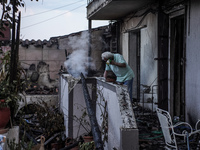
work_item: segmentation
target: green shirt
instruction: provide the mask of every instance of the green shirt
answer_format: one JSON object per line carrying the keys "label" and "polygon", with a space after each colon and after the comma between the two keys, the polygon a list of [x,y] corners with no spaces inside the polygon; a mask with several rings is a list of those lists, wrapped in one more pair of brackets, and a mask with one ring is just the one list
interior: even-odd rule
{"label": "green shirt", "polygon": [[134,73],[133,71],[128,64],[127,64],[122,55],[118,54],[114,54],[114,61],[118,63],[126,63],[126,67],[119,67],[115,65],[109,64],[111,65],[107,65],[106,63],[106,67],[105,69],[106,71],[111,70],[112,70],[115,75],[117,76],[117,80],[115,81],[120,82],[124,82],[128,80],[132,80],[130,79],[134,78]]}

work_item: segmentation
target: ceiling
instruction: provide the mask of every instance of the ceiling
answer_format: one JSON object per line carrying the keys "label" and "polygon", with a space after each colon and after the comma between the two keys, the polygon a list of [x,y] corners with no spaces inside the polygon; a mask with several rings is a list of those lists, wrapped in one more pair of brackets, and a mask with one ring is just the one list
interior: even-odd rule
{"label": "ceiling", "polygon": [[[105,5],[97,7],[97,9],[92,8],[92,7],[96,7],[97,4],[94,4],[94,6],[92,6],[94,2],[90,3],[90,7],[87,7],[87,18],[91,20],[118,20],[123,17],[132,13],[142,8],[151,3],[155,2],[155,0],[112,0]],[[93,9],[92,13],[89,14],[90,10],[88,9]]]}

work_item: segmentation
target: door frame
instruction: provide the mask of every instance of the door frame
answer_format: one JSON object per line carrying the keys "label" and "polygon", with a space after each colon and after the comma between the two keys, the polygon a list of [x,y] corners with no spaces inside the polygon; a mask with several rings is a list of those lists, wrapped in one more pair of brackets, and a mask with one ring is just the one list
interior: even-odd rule
{"label": "door frame", "polygon": [[[186,58],[186,35],[186,25],[185,27],[186,20],[186,16],[184,15],[188,14],[185,12],[185,9],[181,9],[181,10],[176,11],[169,14],[169,46],[168,67],[168,86],[169,84],[168,98],[169,100],[168,109],[171,115],[174,116],[175,114],[175,109],[174,100],[175,102],[174,95],[174,76],[173,78],[174,73],[171,68],[172,65],[174,65],[174,61],[173,63],[171,59],[172,54],[171,54],[173,50],[172,49],[172,40],[171,33],[172,25],[171,27],[172,22],[172,19],[174,19],[180,16],[183,16],[184,18],[184,23],[183,32],[184,30],[183,36],[184,34],[183,43],[183,50],[182,55],[183,53],[183,58],[184,58]],[[183,104],[185,104],[185,59],[184,59],[183,66],[182,65],[183,70],[182,84],[182,88],[183,88],[181,93]],[[185,119],[185,106],[183,106],[184,108],[183,115],[183,119]]]}
{"label": "door frame", "polygon": [[[134,81],[133,88],[133,101],[138,102],[140,101],[140,65],[141,67],[140,58],[141,44],[140,40],[141,36],[141,30],[139,29],[135,30],[133,30],[129,31],[129,59],[128,57],[129,62],[128,62],[130,66],[134,71],[135,77],[133,83]],[[133,33],[135,37],[135,41],[134,42],[130,41],[132,40],[131,36]],[[136,43],[135,47],[133,48],[132,49],[131,42],[134,45],[133,43]],[[134,58],[136,60],[131,60]]]}

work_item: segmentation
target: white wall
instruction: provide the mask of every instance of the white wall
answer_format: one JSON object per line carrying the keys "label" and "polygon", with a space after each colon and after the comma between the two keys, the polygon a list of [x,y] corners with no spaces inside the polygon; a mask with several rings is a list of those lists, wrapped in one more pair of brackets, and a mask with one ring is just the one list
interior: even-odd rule
{"label": "white wall", "polygon": [[103,78],[97,78],[97,93],[98,97],[96,107],[96,114],[98,122],[101,128],[104,128],[104,123],[102,126],[102,122],[103,120],[101,118],[102,114],[102,110],[106,107],[98,107],[101,106],[105,106],[105,102],[107,103],[107,107],[106,108],[108,115],[107,122],[108,120],[108,142],[105,143],[105,149],[109,150],[115,148],[119,150],[125,150],[129,149],[130,150],[139,148],[138,144],[138,131],[136,122],[133,110],[130,102],[129,95],[127,91],[127,87],[105,82]]}
{"label": "white wall", "polygon": [[[106,143],[107,150],[108,149],[113,149],[114,145],[117,148],[121,147],[120,146],[120,126],[122,123],[120,112],[119,110],[118,99],[116,96],[116,92],[111,90],[109,90],[105,87],[103,86],[107,86],[102,82],[98,82],[98,87],[97,87],[99,94],[99,95],[103,95],[101,96],[98,96],[97,105],[100,104],[104,106],[105,106],[105,101],[107,102],[107,106],[106,110],[108,114],[109,121],[108,122],[108,135],[109,135],[108,139],[108,143]],[[103,120],[99,118],[101,118],[101,114],[102,114],[101,110],[106,109],[103,107],[97,107],[96,113],[97,113],[98,121],[101,126]],[[101,127],[103,127],[102,125]],[[116,140],[113,140],[114,139]]]}
{"label": "white wall", "polygon": [[126,61],[127,62],[128,62],[129,52],[129,34],[128,33],[124,33],[123,35],[122,33],[122,44],[123,42],[122,48],[123,46],[122,50],[122,54],[124,58]]}
{"label": "white wall", "polygon": [[154,58],[157,58],[157,23],[157,19],[156,15],[150,14],[147,17],[147,21],[146,23],[147,27],[142,29],[141,30],[141,84],[147,85],[151,85],[153,81],[157,78],[157,61],[154,60]]}
{"label": "white wall", "polygon": [[[64,114],[64,122],[65,126],[68,126],[68,107],[69,103],[68,98],[69,100],[68,92],[69,88],[68,90],[68,84],[67,80],[66,75],[62,74],[64,75],[60,76],[60,80],[59,84],[60,82],[59,99],[59,103],[61,112]],[[68,134],[68,130],[66,127],[65,135],[66,133],[66,137],[70,136]]]}
{"label": "white wall", "polygon": [[[108,136],[108,142],[105,142],[104,150],[109,150],[115,148],[119,150],[125,150],[129,149],[132,150],[139,149],[139,139],[138,135],[139,135],[135,118],[126,87],[124,87],[111,83],[105,82],[103,78],[92,78],[97,81],[97,86],[95,96],[97,93],[96,109],[96,113],[97,121],[99,125],[100,129],[104,134],[102,134],[102,140],[105,134]],[[82,112],[75,107],[77,106],[81,106],[85,107],[85,101],[83,93],[82,84],[77,83],[73,90],[73,99],[69,99],[68,87],[64,86],[69,84],[61,82],[70,82],[66,75],[61,75],[60,98],[60,105],[65,115],[66,136],[68,136],[69,128],[68,123],[70,116],[68,116],[70,110],[67,111],[67,108],[73,107],[73,114],[71,115],[81,116]],[[77,133],[79,128],[78,123],[73,122],[73,139],[85,133],[84,129],[81,127],[78,134]],[[90,94],[90,98],[92,98],[92,87],[90,82],[87,86]],[[73,105],[69,106],[71,100],[73,101]],[[101,118],[104,113],[106,117]],[[104,118],[105,122],[102,124]],[[107,103],[107,106],[104,105]]]}

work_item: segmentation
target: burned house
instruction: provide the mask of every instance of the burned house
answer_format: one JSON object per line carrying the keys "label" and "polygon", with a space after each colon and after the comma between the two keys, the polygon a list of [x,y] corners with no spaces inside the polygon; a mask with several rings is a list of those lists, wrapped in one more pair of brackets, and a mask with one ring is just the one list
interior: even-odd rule
{"label": "burned house", "polygon": [[[121,53],[129,64],[135,73],[133,93],[134,101],[139,104],[154,111],[156,107],[162,108],[169,111],[172,116],[178,116],[183,120],[193,123],[200,117],[198,111],[200,106],[198,104],[199,94],[198,90],[200,86],[198,63],[199,50],[199,30],[198,26],[200,21],[199,17],[200,9],[200,2],[196,0],[131,0],[126,1],[120,0],[88,0],[87,11],[87,16],[89,23],[89,32],[94,30],[92,27],[92,20],[110,20],[110,24],[103,32],[97,30],[104,38],[99,46],[95,44],[95,41],[101,41],[97,35],[92,37],[97,38],[89,41],[86,55],[88,60],[95,62],[96,66],[95,72],[98,77],[103,71],[103,67],[100,56],[103,51],[110,51],[116,53]],[[129,100],[122,102],[121,93],[125,88],[105,82],[102,78],[93,79],[87,78],[88,85],[97,89],[96,91],[90,90],[93,99],[97,100],[101,104],[100,97],[96,98],[96,92],[101,96],[102,92],[107,102],[103,102],[103,107],[105,112],[109,117],[106,125],[99,121],[102,127],[108,127],[108,132],[104,132],[104,137],[109,136],[106,145],[106,149],[138,149],[138,133],[133,112],[128,112],[132,109]],[[78,126],[70,116],[76,115],[77,116],[82,113],[75,110],[74,104],[80,103],[84,105],[84,100],[81,85],[81,81],[74,81],[74,85],[69,85],[71,79],[66,74],[62,74],[61,79],[60,91],[59,95],[61,100],[59,104],[66,116],[65,120],[66,130],[66,135],[73,137],[84,132],[80,130],[81,133],[77,133]],[[77,35],[81,37],[81,33],[66,36],[56,37],[57,41],[56,48],[62,49],[62,57],[64,61],[72,56],[73,47],[68,47],[69,38],[72,38]],[[101,116],[101,110],[97,108],[96,113]],[[92,66],[85,64],[90,70]],[[52,56],[48,50],[49,56]],[[105,41],[105,45],[102,44]]]}
{"label": "burned house", "polygon": [[[87,16],[89,24],[89,31],[92,30],[92,20],[110,20],[110,26],[104,34],[108,44],[103,51],[110,51],[116,53],[121,53],[134,71],[136,75],[134,81],[133,95],[135,103],[150,109],[154,112],[156,107],[162,108],[170,112],[171,116],[178,116],[183,121],[187,121],[193,124],[199,119],[198,90],[200,83],[198,77],[198,43],[198,28],[199,18],[198,18],[200,3],[194,0],[172,0],[168,1],[146,0],[135,1],[105,0],[89,0],[87,7]],[[117,94],[118,86],[105,82],[98,77],[95,81],[88,81],[88,84],[93,84],[97,87],[97,91],[91,91],[97,93],[99,87],[103,87],[102,91],[108,105],[107,111],[109,117],[107,118],[108,124],[108,140],[105,145],[105,149],[138,149],[138,129],[135,120],[134,114],[124,117],[121,109],[113,109],[112,104],[116,108],[121,108],[120,99]],[[82,94],[79,86],[80,82],[76,81],[77,86],[73,86],[73,89],[68,94],[60,93],[62,97],[65,97],[68,101],[61,100],[61,108],[65,109],[66,115],[71,115],[78,113],[73,106],[76,103],[83,103],[84,100],[80,98]],[[64,84],[61,85],[65,91],[72,85],[69,85],[71,79],[63,74],[62,79]],[[67,128],[71,130],[75,126],[74,120],[66,119]],[[65,134],[73,136],[78,133],[68,129]],[[131,118],[133,119],[128,126],[124,126],[124,123]],[[96,106],[97,119],[101,115],[98,111],[98,107]],[[115,120],[115,116],[121,116],[121,119]],[[116,137],[112,141],[111,137]],[[131,109],[128,107],[124,110]],[[102,123],[100,120],[99,125]],[[127,102],[130,100],[124,100]],[[90,48],[88,52],[90,53]]]}
{"label": "burned house", "polygon": [[[144,107],[150,107],[148,102],[153,103],[154,112],[156,107],[162,108],[169,111],[172,116],[178,116],[187,121],[193,123],[200,117],[198,112],[199,108],[198,102],[199,96],[198,91],[200,84],[198,76],[199,48],[199,30],[198,25],[200,20],[198,18],[200,2],[195,0],[172,0],[168,1],[146,0],[135,1],[105,0],[89,0],[87,8],[87,17],[90,23],[94,20],[109,20],[118,28],[114,28],[115,33],[112,37],[116,37],[116,49],[109,49],[122,54],[130,64],[136,75],[134,82],[134,92],[133,90],[135,100],[144,103]],[[146,92],[142,89],[149,87],[150,91]],[[156,93],[151,95],[151,93]]]}

